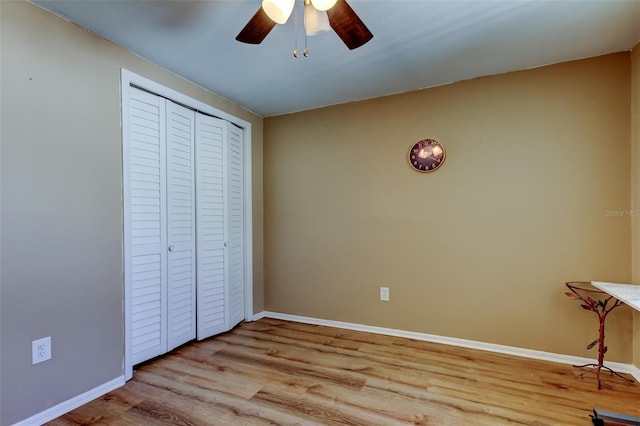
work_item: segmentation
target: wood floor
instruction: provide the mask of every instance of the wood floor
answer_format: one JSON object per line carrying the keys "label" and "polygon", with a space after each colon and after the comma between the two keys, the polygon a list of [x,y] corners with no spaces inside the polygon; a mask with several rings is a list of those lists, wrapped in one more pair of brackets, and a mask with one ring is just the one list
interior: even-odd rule
{"label": "wood floor", "polygon": [[256,322],[242,324],[231,332],[203,342],[189,344],[164,357],[139,367],[131,380],[124,386],[49,423],[53,426],[86,425],[351,425],[590,425],[589,415],[593,407],[640,416],[640,384],[626,382],[608,374],[602,377],[615,388],[597,391],[594,377],[575,379],[576,371],[572,366],[406,339],[270,319],[262,319]]}

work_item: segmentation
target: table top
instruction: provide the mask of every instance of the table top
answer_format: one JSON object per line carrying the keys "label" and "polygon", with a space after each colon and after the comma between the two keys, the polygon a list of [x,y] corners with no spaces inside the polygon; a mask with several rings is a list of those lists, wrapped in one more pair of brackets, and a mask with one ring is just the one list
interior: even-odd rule
{"label": "table top", "polygon": [[592,285],[602,290],[635,309],[640,311],[640,285],[625,284],[591,281]]}

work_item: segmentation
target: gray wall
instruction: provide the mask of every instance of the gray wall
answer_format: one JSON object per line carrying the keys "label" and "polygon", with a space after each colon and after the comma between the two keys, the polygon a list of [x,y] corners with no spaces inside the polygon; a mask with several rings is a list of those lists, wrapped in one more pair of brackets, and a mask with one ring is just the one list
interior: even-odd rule
{"label": "gray wall", "polygon": [[[262,119],[168,72],[29,3],[22,1],[0,1],[1,102],[0,107],[1,204],[0,323],[0,424],[7,425],[27,418],[122,375],[124,350],[121,180],[120,67],[128,69],[252,123],[253,128],[254,196],[254,303],[256,312],[263,310],[262,260]],[[52,360],[31,366],[31,340],[52,336]]]}

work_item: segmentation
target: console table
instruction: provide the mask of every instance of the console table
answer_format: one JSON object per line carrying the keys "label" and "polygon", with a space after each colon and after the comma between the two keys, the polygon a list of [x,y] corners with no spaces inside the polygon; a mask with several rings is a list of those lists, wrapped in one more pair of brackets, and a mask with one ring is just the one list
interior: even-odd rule
{"label": "console table", "polygon": [[[603,291],[628,305],[636,310],[640,311],[640,285],[620,284],[616,283],[598,282],[590,282],[593,286]],[[602,410],[594,409],[592,419],[593,424],[597,426],[604,425],[604,420],[609,420],[624,424],[640,426],[640,416],[631,416],[619,413],[610,412]]]}
{"label": "console table", "polygon": [[599,328],[598,338],[588,345],[587,350],[597,345],[598,353],[597,363],[590,363],[582,365],[574,365],[574,367],[591,369],[587,372],[580,373],[577,377],[583,378],[587,373],[594,373],[597,381],[597,388],[600,390],[602,386],[612,388],[608,384],[601,382],[601,370],[604,369],[624,380],[633,381],[621,375],[610,368],[604,365],[604,358],[607,348],[605,345],[605,322],[609,313],[615,309],[623,305],[622,301],[594,286],[589,282],[567,282],[566,286],[571,291],[564,293],[571,298],[579,300],[582,308],[594,313],[598,316]]}

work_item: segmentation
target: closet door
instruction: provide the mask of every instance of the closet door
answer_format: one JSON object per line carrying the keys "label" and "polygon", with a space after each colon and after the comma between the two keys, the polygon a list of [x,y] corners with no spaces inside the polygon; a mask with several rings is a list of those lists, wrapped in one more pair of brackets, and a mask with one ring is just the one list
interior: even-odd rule
{"label": "closet door", "polygon": [[229,320],[228,251],[228,237],[226,227],[228,220],[227,200],[228,196],[227,185],[227,165],[225,159],[227,155],[227,122],[213,117],[197,114],[196,121],[196,171],[197,193],[196,199],[197,213],[197,283],[198,303],[197,308],[198,340],[203,339],[230,329]]}
{"label": "closet door", "polygon": [[134,365],[164,354],[176,347],[195,339],[202,339],[227,331],[243,320],[246,305],[245,282],[250,286],[251,274],[246,275],[245,255],[251,260],[251,242],[246,233],[251,231],[250,213],[244,198],[251,193],[250,182],[245,182],[245,166],[244,137],[251,134],[251,123],[235,118],[247,131],[224,120],[196,112],[200,110],[227,117],[224,113],[132,73],[122,70],[123,188],[125,316],[125,378],[131,379]]}
{"label": "closet door", "polygon": [[244,196],[244,173],[243,130],[227,122],[228,134],[228,189],[229,193],[228,200],[228,229],[229,235],[228,239],[229,275],[229,330],[244,319]]}
{"label": "closet door", "polygon": [[167,235],[168,239],[167,276],[167,327],[168,351],[196,338],[196,264],[195,241],[195,200],[194,165],[195,112],[166,100],[167,129]]}
{"label": "closet door", "polygon": [[130,344],[132,364],[141,362],[166,352],[167,343],[166,312],[167,307],[165,302],[167,289],[166,268],[167,264],[165,174],[165,100],[131,87],[128,112],[129,124],[128,137],[125,138],[123,171],[124,191],[125,277],[130,305],[128,307],[131,320]]}

